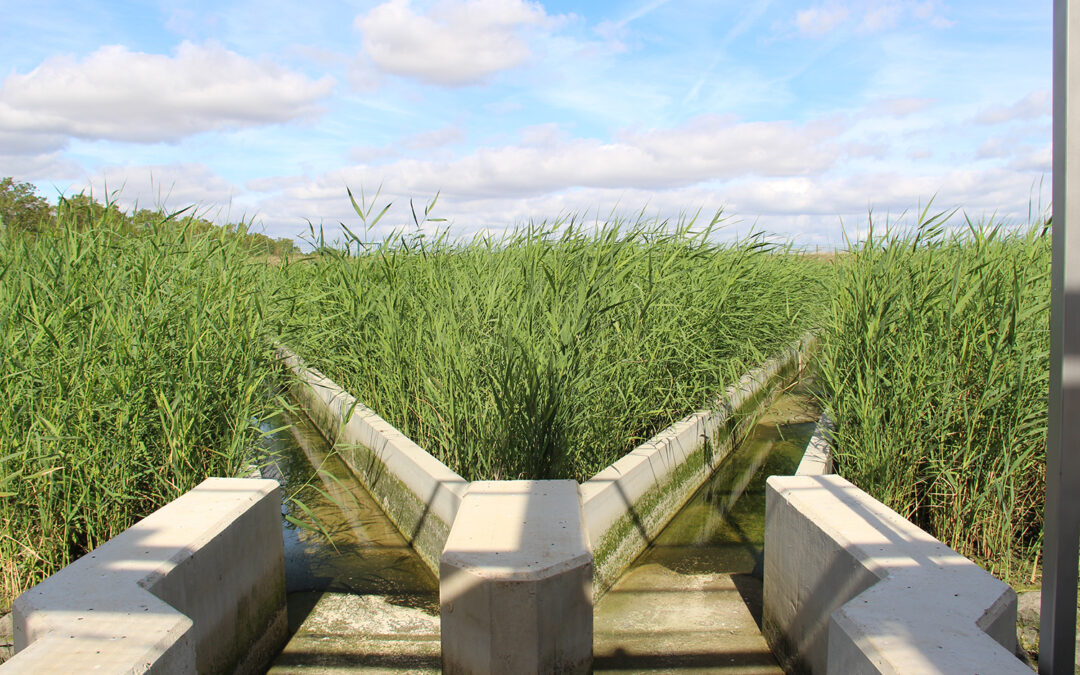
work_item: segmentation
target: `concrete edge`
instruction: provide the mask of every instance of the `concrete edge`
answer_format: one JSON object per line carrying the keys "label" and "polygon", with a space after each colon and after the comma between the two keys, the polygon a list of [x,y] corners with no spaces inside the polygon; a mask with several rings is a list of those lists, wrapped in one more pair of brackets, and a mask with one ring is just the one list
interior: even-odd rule
{"label": "concrete edge", "polygon": [[835,426],[827,411],[821,415],[794,476],[826,475],[834,473],[834,468],[832,456],[832,440]]}
{"label": "concrete edge", "polygon": [[274,480],[210,478],[19,596],[13,606],[15,655],[0,667],[10,672],[65,673],[100,669],[104,672],[260,672],[286,641],[284,558],[280,530],[280,489]]}
{"label": "concrete edge", "polygon": [[770,476],[767,491],[763,634],[786,668],[822,673],[911,672],[970,672],[1031,673],[1015,655],[1016,596],[1011,588],[839,476]]}
{"label": "concrete edge", "polygon": [[708,477],[749,429],[759,409],[770,402],[779,388],[796,379],[806,367],[817,343],[816,335],[808,334],[776,356],[745,374],[719,397],[712,408],[696,412],[665,429],[582,484],[581,493],[587,529],[594,555],[594,592],[597,599],[610,588],[619,575],[648,545]]}
{"label": "concrete edge", "polygon": [[357,476],[436,576],[439,572],[439,558],[468,487],[468,482],[316,369],[306,366],[300,357],[283,345],[277,345],[276,352],[279,361],[293,376],[289,382],[294,400],[302,404],[313,423],[337,451],[342,459]]}

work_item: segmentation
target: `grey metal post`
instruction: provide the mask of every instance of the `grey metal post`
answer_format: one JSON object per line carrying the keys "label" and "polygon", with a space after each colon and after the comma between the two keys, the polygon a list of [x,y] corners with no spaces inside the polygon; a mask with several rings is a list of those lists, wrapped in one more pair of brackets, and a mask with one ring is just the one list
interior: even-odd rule
{"label": "grey metal post", "polygon": [[1052,190],[1052,274],[1050,336],[1050,383],[1048,431],[1039,671],[1042,675],[1074,673],[1075,653],[1080,477],[1080,1],[1055,0],[1053,36],[1053,167]]}

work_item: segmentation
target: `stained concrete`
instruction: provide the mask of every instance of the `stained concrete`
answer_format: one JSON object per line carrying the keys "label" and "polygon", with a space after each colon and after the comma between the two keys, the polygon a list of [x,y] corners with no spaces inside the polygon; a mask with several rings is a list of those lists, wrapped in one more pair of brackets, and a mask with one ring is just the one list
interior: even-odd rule
{"label": "stained concrete", "polygon": [[805,388],[779,397],[768,409],[740,447],[736,449],[597,605],[594,620],[594,673],[782,673],[759,630],[761,601],[761,580],[755,574],[761,560],[764,531],[764,480],[769,474],[793,472],[819,413],[809,392]]}
{"label": "stained concrete", "polygon": [[747,599],[760,594],[760,581],[748,575],[677,573],[655,562],[630,569],[606,595],[597,606],[594,621],[594,672],[613,673],[670,672],[701,673],[755,673],[779,675],[783,672],[777,665],[747,605]]}
{"label": "stained concrete", "polygon": [[[329,449],[319,432],[306,420],[298,419],[291,430],[269,437],[268,449],[276,458],[263,468],[264,474],[284,481],[287,494],[294,494],[314,515],[318,525],[315,531],[285,522],[283,527],[289,630],[291,638],[268,672],[278,675],[287,673],[322,674],[362,671],[366,673],[440,673],[440,640],[437,581],[417,554],[349,470]],[[308,521],[303,509],[292,503],[286,505],[287,514]]]}
{"label": "stained concrete", "polygon": [[[761,582],[752,574],[761,555],[763,505],[762,476],[769,472],[790,473],[798,462],[800,435],[806,435],[818,413],[808,398],[783,396],[772,406],[748,440],[691,500],[615,588],[601,602],[594,613],[594,672],[780,673],[757,629]],[[292,639],[270,673],[337,673],[347,671],[410,673],[440,672],[438,603],[423,591],[424,581],[408,558],[408,548],[373,504],[374,512],[351,516],[342,522],[323,518],[343,555],[335,556],[314,533],[293,529],[286,531],[286,559]],[[335,481],[315,481],[337,501],[352,504],[352,498],[334,491]],[[322,514],[338,507],[308,494],[308,506]],[[315,462],[342,476],[331,460],[309,451]],[[364,561],[382,560],[374,568],[361,566]],[[318,438],[313,436],[305,445],[317,445]],[[379,553],[386,546],[394,553]]]}

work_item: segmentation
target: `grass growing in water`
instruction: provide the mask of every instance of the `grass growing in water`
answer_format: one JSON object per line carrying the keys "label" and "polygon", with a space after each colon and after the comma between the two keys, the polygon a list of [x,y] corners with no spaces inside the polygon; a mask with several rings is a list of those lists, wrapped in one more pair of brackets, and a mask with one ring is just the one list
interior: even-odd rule
{"label": "grass growing in water", "polygon": [[721,246],[710,239],[716,221],[694,234],[692,220],[672,229],[655,222],[613,222],[589,232],[571,221],[524,229],[498,238],[480,237],[466,243],[397,235],[358,255],[329,252],[279,269],[294,290],[295,303],[288,320],[298,353],[467,479],[570,478],[584,480],[672,421],[705,404],[738,376],[795,339],[809,327],[823,299],[821,279],[828,265],[768,244],[756,237]]}
{"label": "grass growing in water", "polygon": [[210,476],[240,474],[258,435],[251,422],[266,413],[265,381],[270,371],[270,353],[261,311],[274,295],[265,285],[266,263],[252,258],[242,239],[224,230],[206,231],[197,219],[160,217],[137,228],[115,208],[99,209],[92,222],[68,200],[32,233],[0,222],[0,390],[5,398],[0,416],[0,604],[6,609],[15,595]]}
{"label": "grass growing in water", "polygon": [[1050,249],[1049,227],[1039,224],[1014,232],[995,225],[972,225],[958,232],[947,228],[948,214],[928,215],[924,212],[917,227],[905,232],[872,232],[839,259],[830,318],[824,329],[819,363],[838,425],[835,457],[841,474],[958,551],[976,559],[1007,580],[1031,572],[1041,546],[1049,354],[1048,336]]}

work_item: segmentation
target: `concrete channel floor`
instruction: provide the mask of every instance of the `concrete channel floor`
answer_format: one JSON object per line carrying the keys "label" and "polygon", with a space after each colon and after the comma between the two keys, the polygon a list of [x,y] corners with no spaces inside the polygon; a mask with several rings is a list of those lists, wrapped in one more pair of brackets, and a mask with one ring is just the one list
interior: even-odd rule
{"label": "concrete channel floor", "polygon": [[320,675],[360,672],[377,674],[440,673],[440,633],[437,609],[412,607],[397,601],[392,596],[312,592],[290,597],[290,627],[296,627],[295,633],[268,673],[275,675],[290,673]]}
{"label": "concrete channel floor", "polygon": [[761,581],[747,574],[682,574],[658,564],[649,564],[631,569],[598,603],[594,615],[594,673],[724,673],[781,675],[782,671],[768,648],[748,604],[760,608]]}
{"label": "concrete channel floor", "polygon": [[[681,574],[656,563],[634,568],[602,598],[594,613],[594,673],[680,673],[781,674],[747,603],[760,608],[760,581],[749,575],[709,574]],[[273,675],[289,673],[327,675],[361,671],[367,673],[440,673],[439,617],[433,608],[417,608],[388,596],[333,593],[310,593],[290,598],[291,620],[296,632],[269,672]]]}

